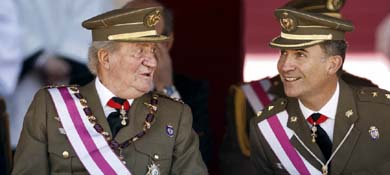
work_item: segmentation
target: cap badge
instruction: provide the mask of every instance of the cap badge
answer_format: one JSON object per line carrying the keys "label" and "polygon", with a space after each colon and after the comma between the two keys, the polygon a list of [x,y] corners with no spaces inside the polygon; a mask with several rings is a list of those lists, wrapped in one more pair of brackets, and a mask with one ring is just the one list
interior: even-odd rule
{"label": "cap badge", "polygon": [[167,125],[166,128],[166,133],[169,137],[173,137],[174,135],[174,130],[173,126],[169,125]]}
{"label": "cap badge", "polygon": [[155,26],[159,21],[161,17],[160,14],[160,10],[156,10],[152,12],[145,17],[144,22],[147,25],[145,26],[151,27]]}
{"label": "cap badge", "polygon": [[373,140],[375,140],[379,139],[379,133],[378,128],[374,127],[376,126],[371,126],[368,132],[369,132],[369,133]]}
{"label": "cap badge", "polygon": [[328,0],[327,3],[327,7],[328,9],[333,11],[337,11],[343,6],[344,2],[344,0]]}
{"label": "cap badge", "polygon": [[282,15],[281,20],[280,18],[280,23],[283,29],[284,29],[289,32],[296,28],[296,21],[294,19],[290,18],[288,13],[286,12],[285,11]]}

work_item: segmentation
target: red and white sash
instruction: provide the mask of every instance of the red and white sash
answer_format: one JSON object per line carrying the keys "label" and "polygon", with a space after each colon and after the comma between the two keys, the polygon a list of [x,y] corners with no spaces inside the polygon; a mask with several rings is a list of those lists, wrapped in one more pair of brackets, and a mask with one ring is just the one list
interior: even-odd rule
{"label": "red and white sash", "polygon": [[268,77],[258,81],[254,81],[243,85],[241,87],[252,108],[254,111],[256,113],[261,110],[272,101],[275,97],[271,94],[267,94],[267,92],[271,86],[271,82],[269,78]]}
{"label": "red and white sash", "polygon": [[291,137],[294,135],[294,131],[287,127],[288,117],[288,113],[285,111],[280,112],[280,113],[258,123],[258,127],[273,151],[276,155],[283,166],[290,174],[312,175],[319,174],[323,174],[307,161],[294,147],[290,142]]}
{"label": "red and white sash", "polygon": [[111,175],[118,174],[122,174],[131,175],[130,171],[125,166],[111,149],[103,136],[94,129],[92,124],[88,120],[79,99],[74,95],[68,87],[60,87],[58,88],[54,88],[48,89],[51,95],[60,120],[68,138],[79,159],[90,174],[107,174]]}

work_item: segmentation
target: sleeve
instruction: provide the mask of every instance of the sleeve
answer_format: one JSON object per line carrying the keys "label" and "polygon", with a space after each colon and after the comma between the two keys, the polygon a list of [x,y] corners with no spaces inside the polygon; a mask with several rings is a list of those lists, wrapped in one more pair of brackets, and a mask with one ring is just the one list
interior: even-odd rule
{"label": "sleeve", "polygon": [[49,100],[48,94],[46,90],[42,89],[35,96],[26,114],[19,142],[17,146],[14,161],[14,166],[12,174],[38,174],[42,175],[49,174],[49,169],[47,145],[46,122],[46,104]]}
{"label": "sleeve", "polygon": [[195,132],[192,128],[192,116],[190,108],[186,105],[183,105],[183,110],[181,114],[181,117],[179,125],[178,134],[176,138],[174,151],[173,156],[173,160],[171,172],[170,174],[175,175],[184,175],[188,174],[195,175],[199,175],[208,174],[207,169],[202,159],[199,149],[199,138]]}
{"label": "sleeve", "polygon": [[274,173],[268,160],[266,157],[265,151],[261,142],[260,139],[264,139],[262,135],[259,130],[256,126],[254,119],[253,118],[250,122],[250,132],[249,130],[250,136],[250,140],[251,152],[250,156],[253,163],[257,171],[257,174],[274,174]]}

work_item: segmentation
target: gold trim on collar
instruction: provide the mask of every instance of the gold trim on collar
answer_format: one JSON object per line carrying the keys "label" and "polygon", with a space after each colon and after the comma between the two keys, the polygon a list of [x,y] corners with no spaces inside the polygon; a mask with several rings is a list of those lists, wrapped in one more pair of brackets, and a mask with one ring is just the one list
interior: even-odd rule
{"label": "gold trim on collar", "polygon": [[303,47],[312,45],[320,43],[324,41],[325,40],[313,40],[315,41],[305,42],[307,43],[293,44],[279,44],[272,42],[271,41],[270,45],[278,47],[288,48],[297,47]]}
{"label": "gold trim on collar", "polygon": [[294,40],[332,40],[333,36],[332,34],[324,35],[301,35],[289,34],[281,32],[281,35],[280,35],[282,38]]}
{"label": "gold trim on collar", "polygon": [[124,33],[120,34],[110,35],[107,37],[109,41],[110,40],[126,40],[138,38],[148,36],[158,35],[157,34],[156,30],[150,30],[148,31],[138,32],[128,33]]}

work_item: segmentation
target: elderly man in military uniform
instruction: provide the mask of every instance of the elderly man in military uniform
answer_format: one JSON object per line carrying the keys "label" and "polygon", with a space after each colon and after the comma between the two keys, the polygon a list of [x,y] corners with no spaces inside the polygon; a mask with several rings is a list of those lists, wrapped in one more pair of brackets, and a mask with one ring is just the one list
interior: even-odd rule
{"label": "elderly man in military uniform", "polygon": [[[227,106],[227,132],[223,142],[220,154],[220,164],[224,175],[235,174],[245,171],[245,174],[256,174],[254,166],[250,162],[249,125],[249,121],[260,111],[267,105],[278,98],[285,97],[283,86],[279,75],[271,77],[267,77],[251,82],[232,85],[229,92]],[[313,13],[318,13],[338,18],[342,16],[340,12],[344,4],[344,1],[339,1],[338,6],[333,8],[327,5],[328,1],[326,0],[291,0],[282,7],[288,7]],[[373,84],[370,80],[356,76],[342,70],[337,73],[340,74],[340,78],[348,84],[355,86],[364,86],[377,87],[377,85]],[[270,100],[263,98],[266,95]]]}
{"label": "elderly man in military uniform", "polygon": [[[352,23],[346,20],[287,7],[275,9],[275,15],[279,19],[282,29],[281,34],[270,42],[270,46],[281,50],[280,56],[277,67],[283,84],[283,88],[287,97],[278,99],[258,112],[258,117],[251,119],[250,127],[251,158],[259,174],[381,174],[390,172],[390,153],[387,149],[390,145],[389,128],[390,121],[387,116],[390,112],[390,92],[374,87],[362,87],[350,85],[340,78],[338,73],[343,65],[346,50],[345,33],[353,30]],[[328,8],[335,9],[340,7],[339,1],[327,1]]]}
{"label": "elderly man in military uniform", "polygon": [[181,102],[156,92],[151,92],[153,77],[158,61],[155,55],[157,43],[167,41],[167,37],[156,33],[156,25],[160,18],[161,8],[146,8],[142,9],[124,9],[114,10],[94,17],[83,22],[83,26],[92,31],[93,42],[89,52],[89,67],[97,76],[96,80],[86,86],[52,87],[41,89],[36,95],[26,115],[20,140],[16,149],[14,174],[171,174],[207,174],[207,170],[202,160],[198,147],[198,137],[192,129],[192,118],[190,108]]}

